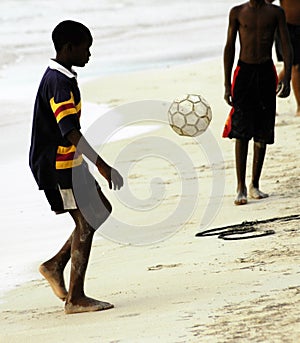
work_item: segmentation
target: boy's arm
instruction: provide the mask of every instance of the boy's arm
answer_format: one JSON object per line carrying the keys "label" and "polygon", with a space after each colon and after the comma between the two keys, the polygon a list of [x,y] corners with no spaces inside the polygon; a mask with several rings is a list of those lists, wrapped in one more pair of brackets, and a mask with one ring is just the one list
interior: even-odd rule
{"label": "boy's arm", "polygon": [[94,163],[103,177],[108,181],[109,187],[111,190],[113,186],[115,190],[120,189],[123,185],[123,179],[119,172],[113,168],[108,165],[95,151],[90,145],[80,131],[76,129],[72,129],[66,136],[66,137],[71,143],[77,147],[78,151],[85,155],[90,161]]}
{"label": "boy's arm", "polygon": [[286,22],[285,14],[283,9],[279,8],[279,16],[278,29],[282,48],[284,67],[284,72],[285,70],[284,76],[279,87],[282,86],[279,90],[278,96],[284,98],[289,96],[290,92],[290,85],[292,65],[293,55],[292,47],[290,41],[289,35]]}
{"label": "boy's arm", "polygon": [[236,14],[237,10],[234,7],[230,12],[229,18],[229,22],[227,34],[227,39],[225,47],[223,56],[224,70],[225,93],[224,98],[226,102],[230,105],[232,105],[231,86],[231,77],[232,71],[235,55],[235,46],[236,38],[238,30],[238,26]]}

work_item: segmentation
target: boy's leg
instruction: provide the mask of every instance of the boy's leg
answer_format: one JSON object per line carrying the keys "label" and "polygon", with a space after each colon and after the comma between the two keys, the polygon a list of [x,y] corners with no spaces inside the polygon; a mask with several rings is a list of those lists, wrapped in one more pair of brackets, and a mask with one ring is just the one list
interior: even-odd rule
{"label": "boy's leg", "polygon": [[53,257],[49,260],[40,265],[39,270],[40,272],[45,278],[49,283],[56,296],[58,296],[63,302],[66,298],[68,293],[66,289],[63,275],[64,269],[70,258],[71,250],[72,238],[73,234],[72,234],[58,253]]}
{"label": "boy's leg", "polygon": [[[80,211],[78,210],[74,210],[70,212],[75,222],[76,227],[72,234],[57,254],[49,260],[40,265],[39,272],[46,278],[55,294],[62,300],[66,300],[68,293],[66,289],[63,275],[64,269],[69,260],[71,256],[71,249],[73,242],[75,236],[77,240],[78,233],[81,229],[81,226],[88,226]],[[100,188],[98,188],[98,193],[104,207],[98,209],[96,213],[100,214],[98,222],[100,226],[107,218],[111,214],[112,208],[109,202],[102,192]],[[89,247],[87,249],[88,252],[86,266],[90,252],[91,242],[88,242]],[[91,231],[91,241],[94,231],[93,229],[89,227]],[[82,284],[83,284],[86,265],[85,268],[82,280]],[[83,285],[82,288],[83,291]]]}
{"label": "boy's leg", "polygon": [[247,203],[247,190],[245,182],[246,174],[247,155],[248,153],[248,140],[246,140],[236,139],[235,150],[236,165],[237,185],[237,196],[234,202],[237,205],[242,205]]}
{"label": "boy's leg", "polygon": [[76,224],[76,227],[72,235],[71,256],[71,271],[69,291],[66,299],[65,310],[67,314],[83,312],[105,310],[113,307],[113,305],[109,303],[100,301],[87,297],[84,292],[84,281],[90,253],[94,233],[94,229],[88,224],[79,209],[70,211],[70,213]]}
{"label": "boy's leg", "polygon": [[259,190],[259,181],[262,169],[266,151],[266,143],[254,142],[253,166],[252,169],[252,181],[249,188],[249,193],[252,198],[256,199],[260,199],[268,197],[268,194],[264,193]]}
{"label": "boy's leg", "polygon": [[292,84],[295,97],[297,105],[296,116],[300,116],[300,64],[296,65],[293,65],[292,70]]}

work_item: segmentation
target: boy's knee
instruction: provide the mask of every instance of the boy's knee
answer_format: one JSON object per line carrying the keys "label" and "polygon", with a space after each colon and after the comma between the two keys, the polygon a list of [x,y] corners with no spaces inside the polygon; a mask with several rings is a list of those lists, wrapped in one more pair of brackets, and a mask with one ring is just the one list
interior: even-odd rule
{"label": "boy's knee", "polygon": [[88,240],[91,239],[95,231],[93,227],[88,223],[86,222],[80,229],[80,241],[82,241],[83,242]]}
{"label": "boy's knee", "polygon": [[262,149],[266,149],[266,143],[262,142],[255,142],[256,147]]}

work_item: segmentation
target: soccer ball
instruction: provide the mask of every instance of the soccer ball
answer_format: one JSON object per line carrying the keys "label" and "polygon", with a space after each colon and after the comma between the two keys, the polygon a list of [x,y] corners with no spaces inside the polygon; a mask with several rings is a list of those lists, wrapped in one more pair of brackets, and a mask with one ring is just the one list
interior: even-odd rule
{"label": "soccer ball", "polygon": [[199,135],[205,132],[209,125],[211,121],[212,117],[212,113],[211,108],[207,101],[200,95],[192,94],[189,94],[179,97],[174,100],[169,108],[168,113],[169,124],[176,133],[183,136],[187,136],[194,137]]}

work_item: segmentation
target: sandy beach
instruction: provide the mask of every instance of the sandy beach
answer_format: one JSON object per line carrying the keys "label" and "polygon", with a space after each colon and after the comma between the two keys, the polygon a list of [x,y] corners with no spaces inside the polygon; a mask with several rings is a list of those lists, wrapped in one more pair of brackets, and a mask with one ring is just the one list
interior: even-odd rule
{"label": "sandy beach", "polygon": [[[123,245],[103,238],[98,234],[93,246],[86,278],[86,293],[90,296],[113,303],[116,308],[103,312],[65,315],[62,302],[53,295],[47,283],[37,272],[38,264],[43,261],[37,261],[34,280],[19,286],[5,295],[0,306],[0,342],[6,343],[19,342],[45,343],[64,342],[170,342],[174,343],[197,342],[300,342],[300,319],[299,315],[300,295],[300,244],[299,219],[292,217],[285,221],[281,220],[256,225],[265,230],[273,230],[275,234],[250,239],[224,240],[216,236],[204,237],[194,237],[199,231],[243,222],[299,215],[300,180],[299,171],[300,141],[300,118],[294,117],[295,105],[293,95],[285,100],[279,99],[275,144],[268,148],[261,181],[261,189],[270,194],[269,198],[261,200],[250,200],[246,206],[234,206],[235,188],[234,142],[220,138],[224,123],[230,109],[223,99],[223,80],[222,59],[161,69],[107,76],[81,84],[84,110],[84,102],[107,104],[112,107],[144,100],[157,100],[171,102],[176,96],[187,93],[202,94],[211,105],[214,116],[209,129],[223,154],[225,178],[224,192],[219,200],[221,205],[206,228],[201,227],[203,212],[210,194],[211,174],[206,160],[199,156],[199,145],[192,139],[176,136],[168,126],[162,126],[154,131],[142,134],[140,138],[151,136],[162,137],[183,147],[193,163],[196,176],[194,181],[199,183],[199,196],[196,207],[185,224],[180,226],[176,233],[157,243],[139,246]],[[142,189],[148,191],[152,176],[159,176],[165,181],[167,201],[160,203],[155,210],[155,219],[160,222],[180,199],[177,176],[157,161],[151,160],[148,165],[134,166],[128,177],[128,186],[136,187],[137,197]],[[103,184],[104,191],[115,206],[118,219],[127,223],[145,223],[151,220],[151,214],[145,212],[136,216],[126,208],[118,205],[113,193]],[[103,152],[106,159],[112,164],[117,153],[133,142],[134,137],[111,142]],[[64,223],[66,236],[72,231],[72,224],[68,230],[66,220],[52,215],[49,210],[49,217],[45,214],[48,226]],[[252,159],[252,144],[250,144],[247,175],[249,184]],[[45,260],[56,251],[45,249]],[[109,232],[109,220],[105,225],[104,232]],[[191,206],[187,196],[186,207]],[[36,206],[33,201],[26,206]],[[57,248],[63,242],[58,239]],[[68,269],[65,276],[68,281]]]}

